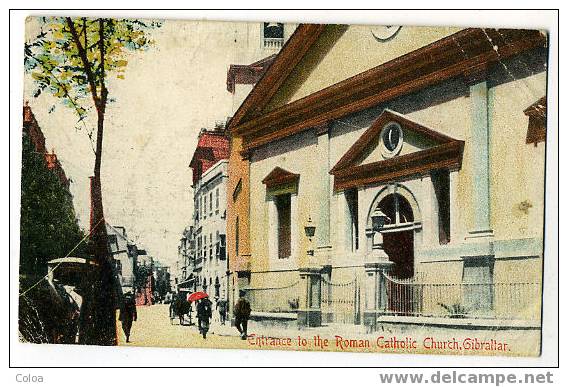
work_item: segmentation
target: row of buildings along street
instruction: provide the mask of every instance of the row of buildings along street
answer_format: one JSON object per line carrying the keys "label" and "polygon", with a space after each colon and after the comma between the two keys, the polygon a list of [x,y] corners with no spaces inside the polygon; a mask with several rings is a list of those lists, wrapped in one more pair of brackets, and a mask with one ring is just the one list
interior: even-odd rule
{"label": "row of buildings along street", "polygon": [[226,300],[230,306],[239,298],[234,275],[229,265],[229,256],[227,252],[227,204],[232,194],[228,190],[230,178],[229,167],[229,160],[231,152],[231,141],[226,129],[227,122],[245,99],[253,87],[264,74],[276,56],[296,27],[294,24],[272,23],[258,23],[253,29],[242,24],[240,34],[244,36],[246,51],[234,59],[249,62],[231,64],[227,70],[226,89],[219,92],[230,93],[232,97],[232,110],[220,115],[213,128],[201,128],[198,136],[198,140],[189,165],[192,171],[191,189],[194,208],[192,219],[182,234],[178,248],[178,258],[176,272],[179,276],[175,278],[178,292],[183,295],[197,291],[205,291],[215,300]]}

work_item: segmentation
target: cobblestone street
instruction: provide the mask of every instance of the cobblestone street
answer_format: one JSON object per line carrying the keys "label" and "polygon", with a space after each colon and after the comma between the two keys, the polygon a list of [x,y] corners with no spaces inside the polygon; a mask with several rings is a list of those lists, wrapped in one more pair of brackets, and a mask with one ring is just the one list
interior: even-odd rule
{"label": "cobblestone street", "polygon": [[[318,347],[314,344],[313,335],[318,334],[332,341],[337,328],[332,326],[321,327],[316,330],[309,329],[303,330],[262,327],[253,321],[249,321],[249,340],[241,340],[238,331],[227,321],[226,325],[221,325],[218,320],[218,313],[214,311],[207,339],[203,339],[199,333],[194,310],[191,326],[188,318],[185,319],[184,325],[179,325],[179,319],[173,319],[173,325],[169,318],[169,305],[158,304],[150,306],[141,306],[137,308],[138,320],[133,323],[129,344],[125,342],[125,338],[120,321],[117,321],[117,329],[120,346],[168,347],[185,348],[204,348],[298,350],[297,337],[301,336],[306,339],[302,350],[334,350],[332,346],[325,348]],[[289,340],[292,345],[281,345],[284,340]]]}
{"label": "cobblestone street", "polygon": [[[502,349],[492,347],[500,344],[492,339],[496,333],[489,331],[473,331],[466,329],[439,330],[432,336],[431,328],[417,327],[412,329],[393,326],[370,334],[365,334],[363,326],[352,326],[330,324],[325,326],[300,330],[291,328],[268,327],[249,320],[248,340],[241,340],[237,330],[228,322],[224,325],[219,324],[218,313],[214,311],[207,339],[203,339],[199,333],[194,312],[191,324],[187,317],[183,325],[179,325],[179,318],[170,323],[169,314],[169,304],[137,307],[138,319],[133,325],[130,338],[132,342],[126,343],[120,322],[116,321],[120,346],[166,347],[189,348],[206,348],[321,351],[395,353],[461,354],[470,355],[507,354],[511,356],[523,355],[531,352],[532,348],[531,343],[538,339],[539,330],[509,330],[500,332],[500,342],[508,344]],[[464,345],[472,342],[489,344],[491,348],[468,348]],[[409,346],[408,340],[416,340],[416,346]]]}
{"label": "cobblestone street", "polygon": [[189,325],[189,319],[186,318],[185,325],[179,325],[179,319],[173,319],[173,325],[169,318],[169,305],[159,305],[143,306],[137,308],[138,320],[134,322],[131,333],[130,342],[126,344],[125,337],[120,322],[117,322],[117,329],[119,337],[119,345],[124,346],[172,347],[191,348],[189,347],[199,348],[203,347],[212,348],[248,348],[247,342],[240,339],[237,330],[229,325],[221,326],[217,321],[213,320],[206,340],[201,337],[196,324],[198,320],[194,317],[192,320],[193,325]]}

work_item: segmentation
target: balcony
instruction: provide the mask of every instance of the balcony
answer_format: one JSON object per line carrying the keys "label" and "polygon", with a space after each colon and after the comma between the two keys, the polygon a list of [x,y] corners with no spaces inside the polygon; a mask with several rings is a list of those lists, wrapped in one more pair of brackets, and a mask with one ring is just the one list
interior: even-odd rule
{"label": "balcony", "polygon": [[265,49],[269,49],[278,50],[282,48],[284,43],[284,39],[282,38],[264,38],[263,41],[263,46]]}

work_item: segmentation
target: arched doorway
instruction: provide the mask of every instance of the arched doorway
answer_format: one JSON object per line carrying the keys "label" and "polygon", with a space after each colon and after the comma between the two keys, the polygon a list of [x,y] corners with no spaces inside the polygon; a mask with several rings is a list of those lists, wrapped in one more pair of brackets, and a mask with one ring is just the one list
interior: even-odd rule
{"label": "arched doorway", "polygon": [[387,223],[382,233],[383,237],[383,247],[385,252],[394,264],[391,271],[392,275],[398,278],[403,279],[411,278],[414,274],[414,217],[411,205],[403,196],[397,193],[391,193],[382,199],[376,206],[391,219]]}
{"label": "arched doorway", "polygon": [[420,295],[416,294],[410,281],[414,276],[415,272],[414,257],[414,249],[416,233],[421,228],[420,211],[416,200],[410,190],[400,184],[394,184],[384,188],[377,196],[370,207],[369,220],[366,227],[371,228],[370,216],[377,208],[387,216],[388,220],[381,231],[383,249],[393,264],[388,275],[386,284],[388,311],[395,314],[412,315],[416,308],[416,301],[420,299]]}

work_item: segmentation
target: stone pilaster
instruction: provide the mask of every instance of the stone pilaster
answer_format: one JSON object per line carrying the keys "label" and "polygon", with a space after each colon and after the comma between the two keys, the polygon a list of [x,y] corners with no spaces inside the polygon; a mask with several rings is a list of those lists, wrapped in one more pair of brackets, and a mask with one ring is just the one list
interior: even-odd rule
{"label": "stone pilaster", "polygon": [[316,245],[318,249],[324,249],[330,247],[330,181],[331,177],[329,173],[330,168],[329,149],[329,128],[326,123],[315,128],[317,137],[317,161],[319,173],[317,186],[318,192],[317,196],[318,204],[318,209],[316,235]]}
{"label": "stone pilaster", "polygon": [[491,129],[490,114],[490,96],[492,92],[488,89],[487,70],[484,66],[470,70],[465,78],[469,86],[469,95],[471,106],[471,127],[470,162],[472,169],[471,193],[473,214],[473,223],[466,236],[466,242],[476,245],[471,254],[462,256],[462,259],[481,257],[490,258],[494,257],[494,235],[491,227],[490,208],[491,197],[490,188],[490,133]]}
{"label": "stone pilaster", "polygon": [[474,216],[473,223],[473,227],[469,232],[468,238],[484,238],[493,236],[490,220],[490,131],[489,105],[488,101],[490,92],[488,87],[487,76],[487,68],[475,68],[466,75],[466,82],[468,83],[470,90],[469,96],[471,105],[471,127],[470,162],[473,171],[471,192],[472,196]]}
{"label": "stone pilaster", "polygon": [[300,299],[298,313],[298,328],[313,327],[319,327],[322,323],[321,301],[322,283],[321,279],[322,267],[305,267],[299,269],[300,279]]}
{"label": "stone pilaster", "polygon": [[382,243],[382,236],[380,232],[374,232],[370,229],[366,229],[367,246],[373,246],[367,252],[364,265],[365,269],[365,278],[363,282],[365,289],[365,302],[363,316],[363,322],[367,332],[372,332],[376,330],[377,322],[378,317],[386,313],[388,304],[385,273],[389,272],[393,264],[389,260],[388,256],[384,251]]}

